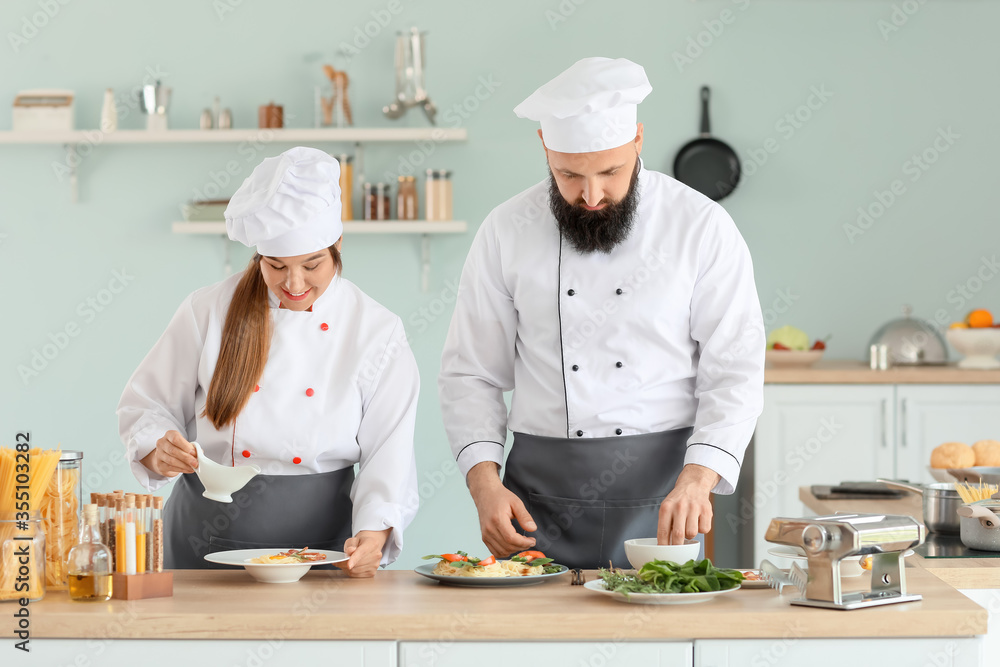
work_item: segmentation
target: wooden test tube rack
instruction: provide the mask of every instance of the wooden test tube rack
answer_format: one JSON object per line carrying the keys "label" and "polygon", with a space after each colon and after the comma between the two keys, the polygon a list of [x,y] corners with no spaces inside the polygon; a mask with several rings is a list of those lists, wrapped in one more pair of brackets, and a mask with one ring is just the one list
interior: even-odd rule
{"label": "wooden test tube rack", "polygon": [[112,599],[131,600],[173,596],[173,571],[165,571],[130,575],[121,573],[112,573]]}

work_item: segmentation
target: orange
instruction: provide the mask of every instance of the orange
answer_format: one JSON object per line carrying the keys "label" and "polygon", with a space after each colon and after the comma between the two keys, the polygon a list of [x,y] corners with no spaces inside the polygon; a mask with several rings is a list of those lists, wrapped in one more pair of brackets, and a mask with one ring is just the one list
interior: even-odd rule
{"label": "orange", "polygon": [[972,328],[984,328],[993,326],[993,317],[989,310],[981,309],[976,309],[969,313],[966,319],[967,324]]}

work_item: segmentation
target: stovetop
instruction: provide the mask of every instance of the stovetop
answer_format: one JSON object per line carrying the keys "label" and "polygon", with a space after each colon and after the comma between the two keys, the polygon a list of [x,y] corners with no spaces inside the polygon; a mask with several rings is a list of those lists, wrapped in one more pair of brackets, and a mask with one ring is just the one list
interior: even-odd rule
{"label": "stovetop", "polygon": [[965,546],[958,535],[948,535],[936,533],[929,533],[923,545],[914,548],[915,553],[922,557],[930,559],[941,558],[1000,558],[1000,551],[984,551],[971,549]]}

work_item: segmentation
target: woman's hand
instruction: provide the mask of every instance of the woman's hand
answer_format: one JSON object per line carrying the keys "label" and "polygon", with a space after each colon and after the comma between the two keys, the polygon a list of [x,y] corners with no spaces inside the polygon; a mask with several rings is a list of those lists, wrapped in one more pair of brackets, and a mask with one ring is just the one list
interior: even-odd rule
{"label": "woman's hand", "polygon": [[195,447],[189,442],[176,430],[170,430],[156,442],[156,448],[140,461],[145,467],[157,474],[167,477],[174,477],[182,473],[193,473],[198,465]]}
{"label": "woman's hand", "polygon": [[335,564],[338,568],[346,570],[351,577],[373,577],[378,568],[382,558],[382,548],[386,542],[392,529],[391,528],[380,531],[359,531],[357,535],[348,539],[345,543],[344,552],[349,556],[349,560]]}

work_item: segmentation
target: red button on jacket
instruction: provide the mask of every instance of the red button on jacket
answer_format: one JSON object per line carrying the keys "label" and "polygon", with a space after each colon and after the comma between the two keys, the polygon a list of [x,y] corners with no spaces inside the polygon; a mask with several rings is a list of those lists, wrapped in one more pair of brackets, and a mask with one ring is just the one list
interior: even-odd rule
{"label": "red button on jacket", "polygon": [[312,388],[308,388],[305,393],[308,397],[312,397],[314,394],[315,393],[313,389]]}

